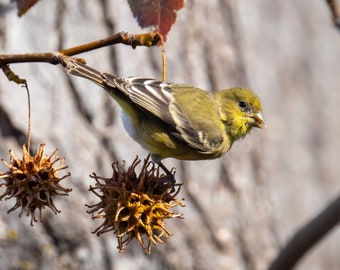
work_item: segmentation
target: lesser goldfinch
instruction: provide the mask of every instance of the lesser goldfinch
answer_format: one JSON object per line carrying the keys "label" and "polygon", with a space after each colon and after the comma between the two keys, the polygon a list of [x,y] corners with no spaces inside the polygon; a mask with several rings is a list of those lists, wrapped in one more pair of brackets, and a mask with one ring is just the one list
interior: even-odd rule
{"label": "lesser goldfinch", "polygon": [[131,137],[135,140],[144,148],[149,151],[154,162],[161,164],[161,160],[169,157],[184,160],[199,160],[219,158],[227,152],[235,141],[245,136],[253,127],[264,128],[265,123],[261,114],[262,110],[262,104],[258,96],[252,90],[237,87],[212,93],[189,85],[169,83],[154,79],[139,77],[117,77],[107,73],[100,72],[84,64],[73,58],[65,57],[62,61],[69,74],[83,77],[97,84],[103,88],[117,101],[124,111],[123,118],[124,127]]}

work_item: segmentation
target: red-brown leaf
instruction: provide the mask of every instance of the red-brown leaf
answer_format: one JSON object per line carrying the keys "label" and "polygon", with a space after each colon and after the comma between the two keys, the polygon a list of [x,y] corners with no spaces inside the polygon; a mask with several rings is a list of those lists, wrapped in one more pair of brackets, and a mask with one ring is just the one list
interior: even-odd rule
{"label": "red-brown leaf", "polygon": [[16,2],[17,3],[18,15],[19,16],[21,16],[26,13],[28,9],[32,7],[35,3],[39,1],[40,0],[12,0],[12,2]]}
{"label": "red-brown leaf", "polygon": [[142,28],[153,26],[158,33],[162,36],[164,41],[165,41],[168,33],[175,21],[177,17],[177,11],[184,6],[184,0],[128,0],[133,15],[137,20],[139,24]]}

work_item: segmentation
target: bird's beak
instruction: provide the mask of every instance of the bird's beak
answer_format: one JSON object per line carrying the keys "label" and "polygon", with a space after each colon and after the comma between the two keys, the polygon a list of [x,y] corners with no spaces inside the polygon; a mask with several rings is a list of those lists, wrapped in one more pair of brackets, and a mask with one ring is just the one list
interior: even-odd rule
{"label": "bird's beak", "polygon": [[255,120],[253,124],[253,126],[259,128],[263,129],[267,126],[266,125],[264,121],[263,117],[261,113],[256,113],[252,115],[251,114],[251,118],[253,118]]}

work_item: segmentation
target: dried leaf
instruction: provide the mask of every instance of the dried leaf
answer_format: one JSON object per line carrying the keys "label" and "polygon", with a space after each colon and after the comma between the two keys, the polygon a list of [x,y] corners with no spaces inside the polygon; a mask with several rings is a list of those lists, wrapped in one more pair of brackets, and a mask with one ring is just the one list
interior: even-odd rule
{"label": "dried leaf", "polygon": [[174,23],[177,17],[177,11],[184,6],[184,0],[128,0],[133,15],[137,20],[139,24],[142,28],[153,26],[158,33],[162,36],[165,42],[169,31]]}
{"label": "dried leaf", "polygon": [[19,16],[20,16],[24,15],[27,11],[29,9],[36,3],[40,0],[12,0],[10,1],[15,2],[17,3],[18,15]]}

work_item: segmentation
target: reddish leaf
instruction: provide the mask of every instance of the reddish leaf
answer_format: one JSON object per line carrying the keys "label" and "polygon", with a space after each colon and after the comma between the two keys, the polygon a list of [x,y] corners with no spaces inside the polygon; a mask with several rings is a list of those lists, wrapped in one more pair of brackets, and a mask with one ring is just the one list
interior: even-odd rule
{"label": "reddish leaf", "polygon": [[40,0],[10,0],[17,3],[18,15],[19,16],[21,16],[26,13],[28,9],[32,7],[35,3],[39,1]]}
{"label": "reddish leaf", "polygon": [[162,36],[164,41],[166,41],[166,37],[168,33],[175,21],[177,16],[177,11],[184,6],[184,0],[128,0],[133,15],[137,20],[140,26],[143,28],[151,26],[155,27],[155,30]]}

